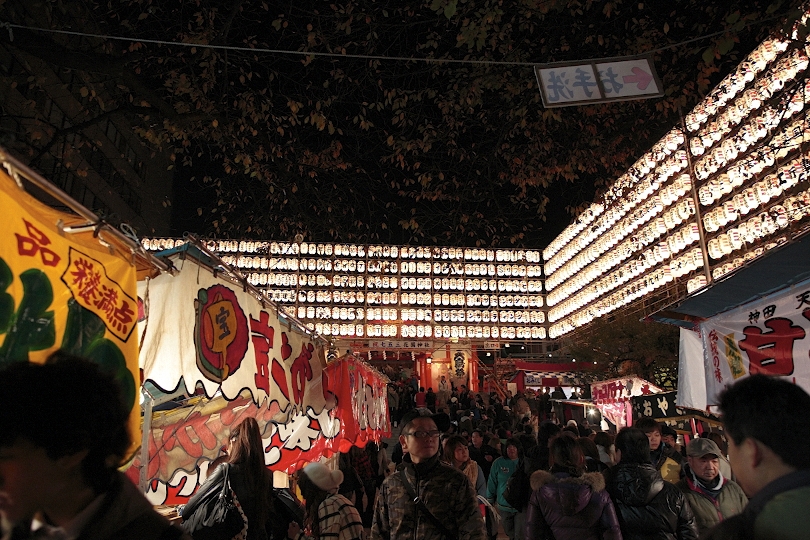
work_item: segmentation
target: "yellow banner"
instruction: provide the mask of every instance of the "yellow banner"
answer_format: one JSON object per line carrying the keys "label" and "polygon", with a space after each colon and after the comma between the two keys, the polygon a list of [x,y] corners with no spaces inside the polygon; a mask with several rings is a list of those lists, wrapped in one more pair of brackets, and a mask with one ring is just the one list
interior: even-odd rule
{"label": "yellow banner", "polygon": [[109,238],[104,246],[92,232],[67,233],[63,228],[86,223],[82,218],[52,209],[20,189],[4,171],[0,171],[0,206],[3,214],[4,234],[0,235],[0,367],[19,361],[44,362],[49,354],[60,348],[71,354],[87,357],[115,376],[124,391],[123,399],[131,405],[130,424],[133,452],[140,443],[140,414],[138,400],[139,376],[137,332],[133,332],[137,322],[138,308],[135,267],[122,246]]}

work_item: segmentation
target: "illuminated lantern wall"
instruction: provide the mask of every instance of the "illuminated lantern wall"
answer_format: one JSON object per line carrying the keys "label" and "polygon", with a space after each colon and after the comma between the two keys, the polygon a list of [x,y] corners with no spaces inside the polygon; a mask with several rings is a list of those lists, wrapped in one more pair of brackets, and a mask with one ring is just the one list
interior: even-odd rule
{"label": "illuminated lantern wall", "polygon": [[762,43],[685,118],[685,129],[674,128],[612,185],[603,198],[595,203],[544,250],[549,327],[549,338],[556,338],[678,279],[690,294],[807,231],[810,208],[807,103],[810,99],[810,82],[805,80],[808,63],[807,43],[798,41],[795,32],[793,39],[773,38]]}
{"label": "illuminated lantern wall", "polygon": [[[540,252],[528,250],[501,250],[445,247],[441,248],[257,241],[210,241],[205,242],[208,249],[236,268],[282,310],[303,322],[308,329],[324,336],[411,339],[415,340],[490,339],[545,339],[546,335]],[[154,251],[173,247],[183,241],[170,239],[143,239],[146,249]]]}

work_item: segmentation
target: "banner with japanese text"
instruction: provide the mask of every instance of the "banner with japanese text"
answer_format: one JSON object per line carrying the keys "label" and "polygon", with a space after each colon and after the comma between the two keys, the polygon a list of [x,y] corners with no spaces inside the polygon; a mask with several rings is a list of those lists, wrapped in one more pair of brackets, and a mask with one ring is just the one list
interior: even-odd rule
{"label": "banner with japanese text", "polygon": [[200,265],[193,247],[184,246],[183,251],[173,256],[173,262],[178,271],[174,273],[165,273],[153,279],[139,282],[137,291],[145,306],[138,330],[143,335],[140,362],[144,377],[166,392],[175,390],[182,382],[191,394],[199,384],[209,398],[219,393],[227,400],[238,399],[244,389],[249,391],[254,402],[267,408],[275,403],[282,414],[289,416],[312,409],[318,413],[324,409],[324,394],[321,384],[321,371],[326,362],[323,344],[281,319],[276,307],[262,301],[253,293]]}
{"label": "banner with japanese text", "polygon": [[[308,463],[348,450],[353,446],[364,446],[369,441],[379,442],[381,438],[390,434],[390,422],[387,415],[386,382],[377,372],[355,358],[349,356],[331,363],[321,373],[326,405],[318,411],[310,407],[284,415],[277,401],[259,407],[247,394],[230,401],[220,397],[209,400],[203,397],[191,398],[198,402],[170,411],[156,413],[153,417],[149,440],[147,472],[148,484],[146,495],[153,504],[176,504],[184,502],[204,480],[213,461],[221,455],[231,430],[246,417],[255,417],[261,430],[266,464],[271,470],[291,473]],[[138,481],[142,463],[140,454],[126,472],[134,482]]]}
{"label": "banner with japanese text", "polygon": [[810,359],[807,354],[810,347],[810,279],[777,293],[714,317],[701,324],[701,333],[704,351],[704,360],[708,405],[717,405],[719,393],[727,386],[748,375],[760,373],[768,375],[784,377],[810,392]]}
{"label": "banner with japanese text", "polygon": [[604,417],[619,428],[632,424],[632,407],[630,401],[632,397],[645,396],[656,393],[660,393],[662,389],[641,378],[634,376],[629,376],[591,384],[591,399]]}
{"label": "banner with japanese text", "polygon": [[390,435],[390,421],[387,403],[387,379],[367,364],[348,354],[327,367],[325,376],[326,380],[325,385],[335,397],[337,402],[337,415],[341,424],[341,441],[339,450],[345,452],[352,446],[363,447],[369,441],[379,442],[381,438]]}
{"label": "banner with japanese text", "polygon": [[92,227],[83,227],[83,232],[70,232],[72,226],[87,225],[86,219],[50,208],[22,190],[5,172],[0,172],[0,206],[3,210],[4,234],[0,235],[0,367],[20,361],[44,362],[49,354],[59,349],[91,360],[113,375],[120,385],[123,393],[122,400],[131,406],[130,425],[133,452],[140,441],[140,411],[137,398],[139,382],[137,334],[134,330],[137,312],[136,269],[132,262],[130,249]]}

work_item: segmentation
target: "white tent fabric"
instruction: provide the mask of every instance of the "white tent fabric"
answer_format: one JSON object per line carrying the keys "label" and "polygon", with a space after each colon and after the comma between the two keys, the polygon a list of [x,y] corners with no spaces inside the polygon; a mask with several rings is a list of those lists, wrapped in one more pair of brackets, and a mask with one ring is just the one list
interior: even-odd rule
{"label": "white tent fabric", "polygon": [[706,388],[706,377],[704,365],[704,354],[702,341],[700,333],[684,328],[680,328],[679,367],[678,366],[679,380],[676,401],[677,405],[705,411],[707,405]]}

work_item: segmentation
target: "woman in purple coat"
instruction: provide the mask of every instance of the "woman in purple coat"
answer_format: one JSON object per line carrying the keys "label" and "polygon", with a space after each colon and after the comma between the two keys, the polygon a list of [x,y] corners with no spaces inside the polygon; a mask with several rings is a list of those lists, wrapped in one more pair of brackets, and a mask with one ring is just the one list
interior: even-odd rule
{"label": "woman in purple coat", "polygon": [[621,540],[622,536],[613,503],[605,489],[604,477],[599,473],[585,473],[585,458],[574,437],[561,436],[553,441],[550,449],[552,465],[550,472],[540,470],[533,473],[530,480],[533,492],[530,498],[526,519],[525,536],[526,540]]}

